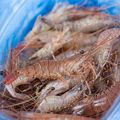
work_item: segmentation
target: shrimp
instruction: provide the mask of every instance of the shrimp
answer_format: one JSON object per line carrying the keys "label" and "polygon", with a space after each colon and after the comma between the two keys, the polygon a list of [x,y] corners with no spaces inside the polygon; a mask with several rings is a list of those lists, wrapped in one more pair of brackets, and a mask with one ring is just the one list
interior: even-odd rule
{"label": "shrimp", "polygon": [[77,6],[73,6],[68,4],[57,4],[50,13],[51,14],[46,15],[45,17],[57,23],[60,23],[69,19],[66,19],[69,17],[66,17],[70,15],[69,14],[73,13],[74,14],[77,10],[78,12]]}
{"label": "shrimp", "polygon": [[[81,56],[79,56],[79,54],[73,57],[76,57],[74,58],[69,58],[69,60],[65,59],[65,60],[58,61],[52,60],[46,60],[40,61],[32,65],[28,66],[24,68],[21,68],[14,72],[9,75],[6,76],[4,80],[5,84],[5,85],[7,89],[13,97],[15,97],[20,98],[18,94],[14,92],[16,91],[15,90],[16,86],[23,84],[25,84],[29,83],[29,82],[34,80],[36,78],[43,79],[41,78],[48,79],[55,79],[53,80],[57,79],[64,80],[64,75],[68,75],[69,76],[70,74],[80,72],[77,70],[79,70],[81,62],[83,62],[83,60],[80,60]],[[88,67],[87,63],[85,66],[87,65]],[[83,67],[82,67],[83,69],[85,68]],[[77,64],[76,62],[77,60]],[[78,61],[79,60],[81,61]]]}
{"label": "shrimp", "polygon": [[[98,43],[97,41],[96,45],[103,41],[110,41],[110,42],[106,42],[108,43],[104,44],[101,50],[99,49],[97,53],[95,55],[95,57],[94,55],[96,61],[99,66],[98,67],[99,73],[101,72],[106,63],[107,61],[108,63],[111,54],[116,48],[118,52],[119,50],[119,41],[120,29],[118,28],[112,28],[110,29],[109,29],[105,31],[101,34],[100,35],[98,39]],[[111,40],[112,40],[113,40],[112,43]]]}
{"label": "shrimp", "polygon": [[53,81],[47,84],[46,87],[41,90],[40,94],[38,100],[39,98],[39,103],[41,103],[44,98],[50,95],[56,95],[67,91],[69,88],[70,87],[68,83],[68,85],[64,83],[66,82],[58,80],[57,81]]}
{"label": "shrimp", "polygon": [[[57,40],[58,39],[53,39],[52,41],[47,43],[43,48],[39,50],[29,58],[32,59],[37,58],[42,59],[47,57],[51,57],[53,53],[54,54],[58,49],[62,48],[66,50],[68,49],[77,50],[84,48],[84,49],[88,47],[89,49],[97,40],[97,38],[99,34],[99,31],[98,33],[88,34],[81,33],[77,32],[73,32],[71,33],[72,32],[68,33],[68,38],[66,35],[66,38],[61,38],[61,37]],[[68,39],[70,40],[65,40]]]}
{"label": "shrimp", "polygon": [[68,28],[69,28],[69,30],[73,31],[77,31],[86,33],[93,32],[97,30],[99,30],[99,29],[112,24],[114,23],[114,19],[112,17],[108,16],[103,16],[102,14],[100,15],[95,15],[86,17],[79,20],[77,20],[73,22],[70,21],[64,22],[60,24],[56,24],[50,20],[44,17],[41,18],[43,22],[44,22],[50,26],[52,28],[56,30],[58,30],[62,31]]}
{"label": "shrimp", "polygon": [[89,69],[84,72],[86,72],[86,76],[84,77],[79,75],[67,76],[64,77],[64,80],[68,82],[67,83],[66,85],[64,81],[56,80],[58,81],[53,81],[46,85],[47,86],[43,89],[42,90],[40,93],[39,98],[39,102],[40,102],[47,96],[53,95],[57,95],[65,92],[70,89],[76,85],[82,83],[80,82],[86,81],[86,79],[90,71],[90,69]]}
{"label": "shrimp", "polygon": [[[56,22],[60,22],[59,23],[63,21],[64,21],[65,17],[66,16],[68,16],[66,15],[74,11],[74,13],[77,9],[76,10],[74,6],[66,5],[64,6],[60,5],[56,5],[53,10],[53,11],[52,11],[47,15],[46,16],[48,19],[53,20]],[[41,20],[41,16],[38,16],[31,31],[29,32],[25,38],[25,41],[28,41],[33,38],[33,37],[41,32],[47,31],[50,30],[51,27]],[[55,9],[57,11],[54,11]],[[60,8],[58,9],[55,8]]]}
{"label": "shrimp", "polygon": [[66,108],[69,108],[72,104],[76,103],[76,101],[78,102],[80,98],[81,97],[83,96],[83,92],[84,92],[86,88],[82,83],[78,85],[77,85],[69,91],[60,96],[47,96],[40,104],[37,109],[37,111],[40,111],[42,113],[47,113],[52,112],[56,113],[61,111]]}
{"label": "shrimp", "polygon": [[[36,53],[32,55],[33,56],[29,58],[32,59],[33,59],[37,57],[37,56],[41,56],[39,57],[43,58],[47,56],[50,56],[52,54],[53,55],[55,51],[56,51],[61,48],[64,44],[68,43],[70,40],[69,41],[70,37],[68,35],[68,33],[69,35],[68,30],[65,31],[56,38],[58,39],[53,39],[52,41],[48,43],[41,49],[39,50],[41,50],[39,53],[39,51]],[[64,35],[67,34],[66,36]],[[63,39],[62,41],[60,40]]]}
{"label": "shrimp", "polygon": [[[56,5],[52,12],[46,16],[45,15],[46,18],[51,20],[55,22],[56,23],[62,23],[66,21],[71,21],[78,20],[87,16],[98,14],[102,14],[100,12],[93,10],[83,9],[79,9],[79,6],[73,6],[67,5],[61,6],[63,5],[57,5],[59,6]],[[108,16],[105,14],[104,14],[104,15]]]}

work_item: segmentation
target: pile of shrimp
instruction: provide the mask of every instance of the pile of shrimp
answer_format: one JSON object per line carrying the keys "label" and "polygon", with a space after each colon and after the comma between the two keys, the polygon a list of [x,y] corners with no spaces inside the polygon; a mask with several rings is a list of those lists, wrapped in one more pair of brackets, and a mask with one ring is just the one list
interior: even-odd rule
{"label": "pile of shrimp", "polygon": [[1,90],[1,94],[0,98],[2,102],[0,106],[0,110],[15,118],[16,119],[33,120],[37,119],[42,120],[52,119],[67,120],[72,120],[76,119],[87,120],[101,119],[110,108],[119,94],[120,92],[120,23],[117,17],[101,12],[103,8],[81,8],[78,6],[72,6],[67,4],[63,5],[58,3],[49,14],[45,16],[38,16],[31,31],[27,34],[23,42],[14,49],[10,51],[6,63],[5,70],[0,73],[3,75],[3,86],[4,90]]}

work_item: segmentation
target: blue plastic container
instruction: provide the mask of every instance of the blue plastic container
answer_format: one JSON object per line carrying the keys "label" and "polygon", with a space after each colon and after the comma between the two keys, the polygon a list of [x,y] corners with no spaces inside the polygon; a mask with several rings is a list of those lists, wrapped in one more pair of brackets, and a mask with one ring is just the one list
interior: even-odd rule
{"label": "blue plastic container", "polygon": [[[32,28],[36,18],[39,15],[44,15],[50,12],[57,2],[67,2],[70,4],[78,4],[85,7],[92,6],[101,7],[106,6],[112,6],[103,12],[105,12],[115,15],[120,15],[120,0],[0,0],[0,67],[1,69],[4,68],[5,62],[6,57],[11,47],[13,48],[17,46],[24,38],[26,35]],[[112,108],[106,115],[102,120],[119,120],[120,118],[120,98],[118,98]],[[10,120],[12,119],[7,116],[6,116],[2,113],[0,113],[0,120]]]}

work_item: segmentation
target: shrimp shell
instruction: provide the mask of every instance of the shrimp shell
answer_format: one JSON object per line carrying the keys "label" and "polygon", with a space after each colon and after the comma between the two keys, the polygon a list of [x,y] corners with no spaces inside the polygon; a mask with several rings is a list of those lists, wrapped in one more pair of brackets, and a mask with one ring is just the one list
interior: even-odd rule
{"label": "shrimp shell", "polygon": [[[105,64],[107,60],[108,62],[108,59],[110,55],[112,48],[113,44],[115,43],[117,39],[120,35],[120,29],[118,28],[113,28],[109,29],[101,33],[98,39],[98,43],[97,41],[96,45],[103,41],[109,41],[111,42],[107,42],[107,43],[103,45],[102,49],[99,49],[96,55],[95,56],[97,60],[100,67],[101,69]],[[110,41],[113,40],[112,42]],[[118,46],[117,49],[119,48]]]}
{"label": "shrimp shell", "polygon": [[106,27],[104,26],[110,25],[114,23],[114,19],[113,18],[109,16],[105,16],[101,14],[102,15],[98,14],[100,15],[95,15],[86,17],[79,20],[73,21],[75,22],[69,22],[71,21],[64,22],[60,24],[54,24],[54,22],[46,18],[42,18],[42,21],[49,25],[50,27],[56,29],[54,30],[58,30],[62,31],[68,28],[69,28],[69,30],[73,31],[77,31],[86,33],[93,32],[100,29],[101,28]]}
{"label": "shrimp shell", "polygon": [[[56,113],[62,111],[62,110],[70,107],[74,104],[76,103],[76,100],[78,102],[80,98],[81,97],[83,96],[83,92],[86,88],[84,85],[80,84],[78,85],[77,85],[69,91],[65,93],[61,96],[47,96],[40,104],[37,109],[39,111],[42,113],[47,113],[52,112]],[[83,88],[84,86],[84,90]]]}
{"label": "shrimp shell", "polygon": [[[49,56],[55,54],[53,53],[62,47],[62,46],[70,41],[69,38],[70,40],[70,36],[68,30],[65,30],[64,32],[57,36],[57,39],[53,39],[52,41],[48,43],[41,49],[39,50],[41,51],[37,51],[34,55],[33,53],[32,57],[29,58],[32,59],[33,59],[37,57],[37,55],[40,59],[40,57],[43,58],[48,56],[49,58]],[[61,40],[62,38],[62,42]]]}
{"label": "shrimp shell", "polygon": [[[43,91],[40,92],[39,99],[39,104],[46,96],[50,96],[60,94],[65,92],[78,84],[79,84],[84,81],[86,81],[86,79],[90,71],[90,69],[87,69],[85,72],[85,76],[84,77],[80,75],[76,76],[78,75],[69,76],[65,76],[64,79],[67,83],[66,85],[64,81],[56,80],[58,81],[53,81],[47,84],[45,88],[41,90]],[[54,88],[53,89],[53,90],[50,89]]]}
{"label": "shrimp shell", "polygon": [[[58,49],[62,48],[66,50],[70,49],[74,50],[78,50],[84,48],[84,49],[86,48],[90,48],[97,40],[97,38],[99,34],[99,32],[95,34],[94,33],[92,34],[88,34],[76,32],[70,32],[70,33],[68,32],[66,37],[60,37],[59,39],[55,39],[50,42],[47,43],[43,48],[39,50],[29,58],[32,59],[33,59],[37,57],[37,58],[42,59],[48,57],[48,58],[52,56],[52,54],[54,54]],[[69,41],[67,40],[68,38],[69,40]]]}

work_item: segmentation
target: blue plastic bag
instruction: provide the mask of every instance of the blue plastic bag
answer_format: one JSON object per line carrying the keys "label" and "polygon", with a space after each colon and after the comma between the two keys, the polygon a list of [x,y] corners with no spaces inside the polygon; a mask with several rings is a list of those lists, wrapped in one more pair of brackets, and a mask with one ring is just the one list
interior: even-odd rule
{"label": "blue plastic bag", "polygon": [[[105,12],[110,13],[108,14],[120,15],[120,1],[118,0],[18,0],[0,0],[0,67],[1,69],[4,68],[6,56],[7,56],[8,52],[11,47],[13,48],[17,46],[23,40],[26,35],[32,28],[36,18],[39,15],[44,15],[50,12],[57,2],[67,2],[71,4],[78,4],[81,6],[87,7],[90,6],[94,6],[98,7],[109,6],[111,7],[104,11]],[[117,110],[117,113],[113,112],[114,113],[109,120],[114,120],[118,120],[118,118],[120,118],[119,108],[117,106],[116,110],[114,107],[112,110],[112,112],[114,108],[116,112]],[[2,113],[2,116],[0,113],[0,120],[9,120],[11,119],[6,116],[6,118]],[[105,118],[103,118],[103,120],[107,120],[107,118],[109,115],[110,114],[106,114]],[[116,119],[112,116],[115,116],[118,115],[117,119]],[[115,103],[118,104],[119,100]],[[112,7],[111,5],[113,5]]]}
{"label": "blue plastic bag", "polygon": [[101,120],[120,120],[120,95],[115,101],[111,108]]}

